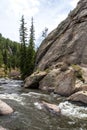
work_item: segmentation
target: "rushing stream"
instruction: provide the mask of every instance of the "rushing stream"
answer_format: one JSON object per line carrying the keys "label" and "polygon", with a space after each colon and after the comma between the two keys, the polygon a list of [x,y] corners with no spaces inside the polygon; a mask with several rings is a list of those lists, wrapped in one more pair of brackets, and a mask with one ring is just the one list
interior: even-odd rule
{"label": "rushing stream", "polygon": [[[75,105],[77,104],[73,104],[67,101],[65,101],[65,99],[57,95],[55,95],[51,93],[50,95],[45,93],[43,93],[38,90],[25,90],[21,87],[22,81],[16,80],[10,80],[0,79],[0,99],[1,99],[7,103],[14,109],[14,113],[8,116],[0,116],[0,125],[8,129],[9,130],[87,130],[87,106],[81,106],[81,104]],[[40,102],[44,100],[47,100],[48,102],[58,104],[61,110],[61,115],[55,115],[42,108]]]}

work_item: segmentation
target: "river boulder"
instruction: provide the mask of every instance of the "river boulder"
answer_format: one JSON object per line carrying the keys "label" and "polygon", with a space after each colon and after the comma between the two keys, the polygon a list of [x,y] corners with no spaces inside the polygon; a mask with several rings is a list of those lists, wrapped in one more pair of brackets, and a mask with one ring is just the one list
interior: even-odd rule
{"label": "river boulder", "polygon": [[44,101],[42,101],[42,106],[48,110],[49,112],[59,115],[61,112],[60,107],[59,109],[58,105],[48,103]]}
{"label": "river boulder", "polygon": [[64,72],[62,72],[58,75],[56,79],[57,79],[57,82],[54,92],[60,95],[66,96],[70,96],[74,91],[75,90],[75,86],[76,78],[74,70],[68,70]]}
{"label": "river boulder", "polygon": [[13,109],[6,103],[1,100],[0,101],[0,115],[7,115],[13,113]]}
{"label": "river boulder", "polygon": [[72,101],[76,101],[81,102],[87,104],[87,91],[79,91],[79,92],[72,94],[69,98],[68,96],[67,100]]}
{"label": "river boulder", "polygon": [[53,92],[55,89],[56,84],[57,86],[57,76],[61,73],[59,69],[55,69],[55,68],[51,70],[50,69],[50,73],[49,71],[48,73],[39,83],[39,89],[46,91]]}
{"label": "river boulder", "polygon": [[3,126],[0,126],[0,130],[6,130],[8,129],[1,127]]}
{"label": "river boulder", "polygon": [[39,87],[39,83],[44,77],[45,75],[46,77],[47,72],[45,71],[37,71],[35,72],[25,79],[24,84],[24,88],[38,88]]}
{"label": "river boulder", "polygon": [[75,84],[76,80],[75,71],[72,69],[67,68],[69,69],[65,71],[63,70],[62,72],[61,69],[57,68],[58,69],[54,69],[50,70],[50,71],[39,83],[39,87],[42,91],[43,90],[51,92],[54,92],[60,95],[67,96],[71,95],[74,91],[75,89]]}

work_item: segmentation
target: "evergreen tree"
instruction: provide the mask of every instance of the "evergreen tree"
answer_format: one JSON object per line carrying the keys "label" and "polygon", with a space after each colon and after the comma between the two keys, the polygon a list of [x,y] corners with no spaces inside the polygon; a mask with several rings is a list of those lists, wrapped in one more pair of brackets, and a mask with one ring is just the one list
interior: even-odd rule
{"label": "evergreen tree", "polygon": [[20,69],[21,71],[22,77],[23,79],[26,74],[26,49],[27,35],[27,28],[25,26],[26,22],[25,24],[24,16],[22,15],[20,29],[20,40],[21,44],[20,55]]}
{"label": "evergreen tree", "polygon": [[8,63],[8,50],[7,52],[8,44],[8,40],[6,40],[5,46],[3,54],[3,59],[5,68],[4,66],[5,75],[6,73],[7,75]]}
{"label": "evergreen tree", "polygon": [[3,56],[1,50],[0,51],[0,68],[2,66],[3,62]]}
{"label": "evergreen tree", "polygon": [[3,37],[1,33],[0,34],[0,68],[2,72],[4,66],[4,71],[7,76],[7,72],[9,72],[13,69],[17,68],[19,71],[19,65],[20,67],[19,63],[20,59],[19,61],[20,53],[20,44],[16,42],[14,42],[7,38],[7,39]]}
{"label": "evergreen tree", "polygon": [[3,63],[3,59],[2,50],[2,34],[0,32],[0,67],[1,67]]}
{"label": "evergreen tree", "polygon": [[33,22],[33,18],[32,16],[31,22],[30,33],[29,44],[27,50],[27,61],[26,59],[27,63],[27,67],[26,74],[27,76],[31,74],[33,72],[35,60],[35,46],[34,39],[35,41],[34,28]]}

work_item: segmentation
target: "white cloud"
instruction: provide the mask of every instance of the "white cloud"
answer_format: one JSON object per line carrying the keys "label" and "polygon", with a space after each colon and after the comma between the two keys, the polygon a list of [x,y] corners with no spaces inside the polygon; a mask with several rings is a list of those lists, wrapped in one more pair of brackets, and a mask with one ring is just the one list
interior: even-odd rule
{"label": "white cloud", "polygon": [[36,39],[38,38],[42,30],[46,27],[50,28],[49,29],[49,31],[53,30],[61,21],[65,19],[69,12],[71,10],[75,7],[78,1],[79,0],[1,0],[0,3],[0,33],[1,33],[5,36],[13,40],[19,41],[19,30],[21,15],[24,14],[25,18],[25,20],[27,23],[28,30],[31,23],[31,21],[30,21],[32,16],[34,17],[35,33]]}
{"label": "white cloud", "polygon": [[24,0],[26,1],[22,0],[9,0],[11,9],[9,10],[13,10],[14,14],[17,16],[21,14],[21,15],[24,14],[26,16],[33,16],[38,13],[39,9],[40,2],[38,1],[40,0]]}
{"label": "white cloud", "polygon": [[76,7],[77,3],[79,0],[71,0],[70,4],[73,8]]}

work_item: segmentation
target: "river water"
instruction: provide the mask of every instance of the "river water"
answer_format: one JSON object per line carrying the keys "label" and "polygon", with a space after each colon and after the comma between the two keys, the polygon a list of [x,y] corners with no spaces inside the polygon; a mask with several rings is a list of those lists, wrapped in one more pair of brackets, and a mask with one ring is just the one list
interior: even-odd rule
{"label": "river water", "polygon": [[[0,99],[1,99],[7,103],[14,109],[14,113],[8,116],[0,116],[0,125],[8,129],[9,130],[87,130],[87,106],[83,106],[80,104],[77,105],[66,101],[64,97],[61,97],[52,93],[50,94],[42,93],[42,92],[38,90],[34,90],[26,89],[26,90],[21,87],[22,83],[22,81],[18,80],[0,79]],[[41,101],[42,101],[45,100],[51,103],[53,103],[59,106],[61,110],[61,115],[56,115],[45,110],[41,105]]]}

